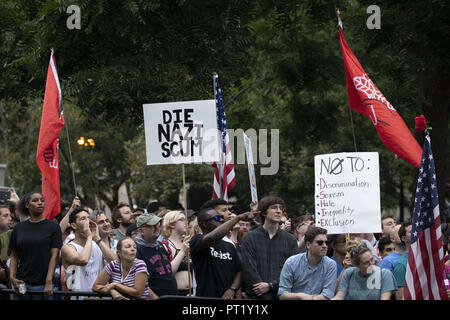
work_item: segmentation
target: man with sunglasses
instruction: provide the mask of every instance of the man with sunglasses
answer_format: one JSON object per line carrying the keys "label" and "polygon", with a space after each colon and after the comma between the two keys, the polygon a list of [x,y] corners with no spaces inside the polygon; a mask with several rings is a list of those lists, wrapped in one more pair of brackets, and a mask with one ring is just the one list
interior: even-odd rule
{"label": "man with sunglasses", "polygon": [[327,234],[327,230],[317,227],[310,227],[305,235],[305,241],[307,249],[306,253],[302,253],[292,256],[286,260],[281,272],[278,295],[281,300],[325,300],[333,298],[335,290],[337,278],[336,279],[337,269],[336,263],[333,260],[326,256],[328,248]]}
{"label": "man with sunglasses", "polygon": [[246,221],[254,219],[254,214],[250,212],[240,214],[224,222],[224,217],[213,208],[203,208],[197,215],[198,223],[203,233],[194,236],[190,241],[190,245],[192,261],[197,284],[196,296],[205,297],[215,297],[230,300],[235,298],[236,292],[240,287],[241,283],[241,264],[235,246],[231,243],[222,239],[239,221],[244,220]]}

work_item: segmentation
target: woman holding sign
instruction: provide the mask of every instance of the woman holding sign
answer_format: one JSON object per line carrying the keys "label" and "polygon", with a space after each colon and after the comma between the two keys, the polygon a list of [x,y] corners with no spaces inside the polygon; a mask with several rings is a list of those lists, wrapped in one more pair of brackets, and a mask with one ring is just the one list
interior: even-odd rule
{"label": "woman holding sign", "polygon": [[347,295],[350,300],[390,300],[392,293],[398,289],[393,274],[387,269],[382,269],[375,265],[375,261],[372,253],[365,243],[359,242],[350,250],[350,256],[353,267],[347,268],[344,272],[338,288],[338,292],[332,300],[343,300]]}

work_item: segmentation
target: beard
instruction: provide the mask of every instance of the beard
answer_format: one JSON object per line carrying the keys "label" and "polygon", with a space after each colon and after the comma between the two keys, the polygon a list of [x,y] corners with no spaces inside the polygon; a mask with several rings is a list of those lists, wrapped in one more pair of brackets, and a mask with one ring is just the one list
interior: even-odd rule
{"label": "beard", "polygon": [[127,228],[128,227],[134,223],[136,222],[132,219],[131,219],[127,221],[122,221],[121,225],[122,223],[122,227],[123,226]]}

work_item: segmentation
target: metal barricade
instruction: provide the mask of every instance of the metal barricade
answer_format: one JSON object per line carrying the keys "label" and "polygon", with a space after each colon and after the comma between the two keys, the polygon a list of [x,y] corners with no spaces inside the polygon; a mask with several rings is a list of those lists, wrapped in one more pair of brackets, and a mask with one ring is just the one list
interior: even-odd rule
{"label": "metal barricade", "polygon": [[[44,291],[38,291],[28,290],[23,297],[26,297],[31,295],[40,296],[42,297],[42,300],[111,300],[112,298],[111,296],[95,292],[90,292],[68,291],[53,291],[53,296],[49,297],[44,297]],[[0,297],[4,300],[13,300],[16,295],[13,289],[4,289],[0,288]],[[125,296],[131,300],[137,300],[133,297]]]}

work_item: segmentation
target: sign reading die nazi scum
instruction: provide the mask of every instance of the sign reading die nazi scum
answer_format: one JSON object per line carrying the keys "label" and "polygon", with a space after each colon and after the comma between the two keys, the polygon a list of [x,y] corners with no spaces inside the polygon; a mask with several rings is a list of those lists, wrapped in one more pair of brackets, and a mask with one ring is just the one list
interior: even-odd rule
{"label": "sign reading die nazi scum", "polygon": [[190,101],[163,103],[145,104],[143,106],[145,133],[147,165],[175,164],[188,163],[215,162],[220,160],[220,143],[217,126],[215,100],[201,100],[197,101]]}
{"label": "sign reading die nazi scum", "polygon": [[377,152],[353,152],[351,153],[341,153],[318,155],[314,157],[315,177],[315,213],[316,226],[326,229],[329,234],[352,233],[381,233],[381,217],[379,171],[379,158]]}

